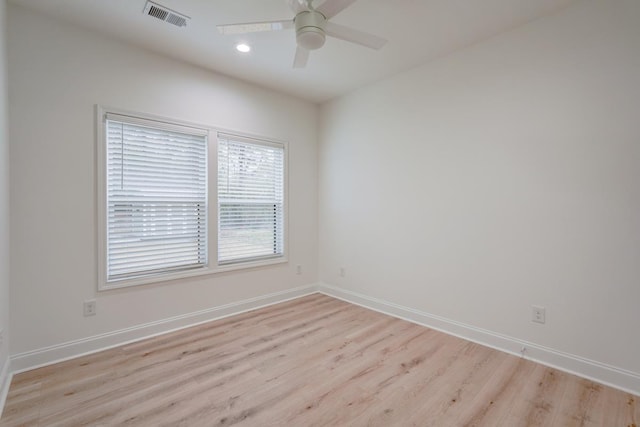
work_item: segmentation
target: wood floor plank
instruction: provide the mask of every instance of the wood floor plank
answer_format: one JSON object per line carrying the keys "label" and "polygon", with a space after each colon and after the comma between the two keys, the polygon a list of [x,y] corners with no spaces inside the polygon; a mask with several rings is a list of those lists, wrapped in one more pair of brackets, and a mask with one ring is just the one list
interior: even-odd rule
{"label": "wood floor plank", "polygon": [[553,426],[554,418],[557,414],[556,410],[559,406],[557,403],[561,401],[564,395],[566,384],[563,373],[541,365],[535,365],[530,378],[523,388],[521,394],[521,398],[516,400],[508,413],[507,419],[511,426]]}
{"label": "wood floor plank", "polygon": [[19,374],[13,378],[0,426],[315,426],[338,425],[361,426],[604,426],[638,427],[640,413],[639,397],[436,331],[319,294],[315,294]]}

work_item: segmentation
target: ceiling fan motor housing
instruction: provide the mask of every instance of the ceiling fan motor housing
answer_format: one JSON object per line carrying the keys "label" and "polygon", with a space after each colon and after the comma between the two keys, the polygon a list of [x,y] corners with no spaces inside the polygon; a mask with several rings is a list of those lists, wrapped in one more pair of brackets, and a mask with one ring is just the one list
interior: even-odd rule
{"label": "ceiling fan motor housing", "polygon": [[324,28],[326,21],[325,16],[321,13],[314,10],[300,12],[295,18],[296,39],[298,45],[303,48],[309,50],[313,50],[318,49],[324,45],[326,38]]}

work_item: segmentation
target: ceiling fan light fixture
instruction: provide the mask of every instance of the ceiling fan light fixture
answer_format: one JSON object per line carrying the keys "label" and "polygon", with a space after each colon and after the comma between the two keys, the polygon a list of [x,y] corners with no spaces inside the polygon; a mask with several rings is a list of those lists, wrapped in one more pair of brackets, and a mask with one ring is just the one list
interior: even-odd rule
{"label": "ceiling fan light fixture", "polygon": [[295,18],[296,39],[298,46],[299,46],[307,50],[314,50],[318,49],[324,45],[326,38],[324,27],[326,23],[326,18],[320,13],[314,10],[300,12]]}
{"label": "ceiling fan light fixture", "polygon": [[301,47],[308,50],[315,50],[321,48],[325,43],[326,37],[324,31],[321,29],[313,27],[306,27],[297,32],[296,36],[297,44]]}

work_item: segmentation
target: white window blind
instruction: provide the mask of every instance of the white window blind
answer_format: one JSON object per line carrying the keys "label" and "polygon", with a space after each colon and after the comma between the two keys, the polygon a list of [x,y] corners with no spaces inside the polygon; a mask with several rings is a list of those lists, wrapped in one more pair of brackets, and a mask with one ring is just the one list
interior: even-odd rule
{"label": "white window blind", "polygon": [[284,256],[284,146],[231,135],[218,134],[218,264],[226,264]]}
{"label": "white window blind", "polygon": [[198,268],[207,265],[207,133],[202,130],[112,114],[106,114],[106,210],[106,252],[107,282],[112,281]]}

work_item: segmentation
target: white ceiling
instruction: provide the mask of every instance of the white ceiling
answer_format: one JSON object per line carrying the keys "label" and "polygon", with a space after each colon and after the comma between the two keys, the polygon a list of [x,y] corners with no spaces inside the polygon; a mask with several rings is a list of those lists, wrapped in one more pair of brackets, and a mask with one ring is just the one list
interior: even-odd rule
{"label": "white ceiling", "polygon": [[[390,40],[379,52],[329,37],[324,47],[312,52],[306,69],[291,69],[296,46],[294,30],[224,36],[218,33],[215,25],[243,22],[287,19],[293,17],[286,0],[155,0],[160,4],[191,17],[187,27],[179,28],[143,14],[145,0],[12,0],[13,2],[112,36],[130,43],[209,69],[315,102],[322,102],[383,78],[437,58],[563,8],[574,0],[359,0],[331,20]],[[246,42],[254,48],[250,54],[239,54],[233,47],[240,41]]]}

